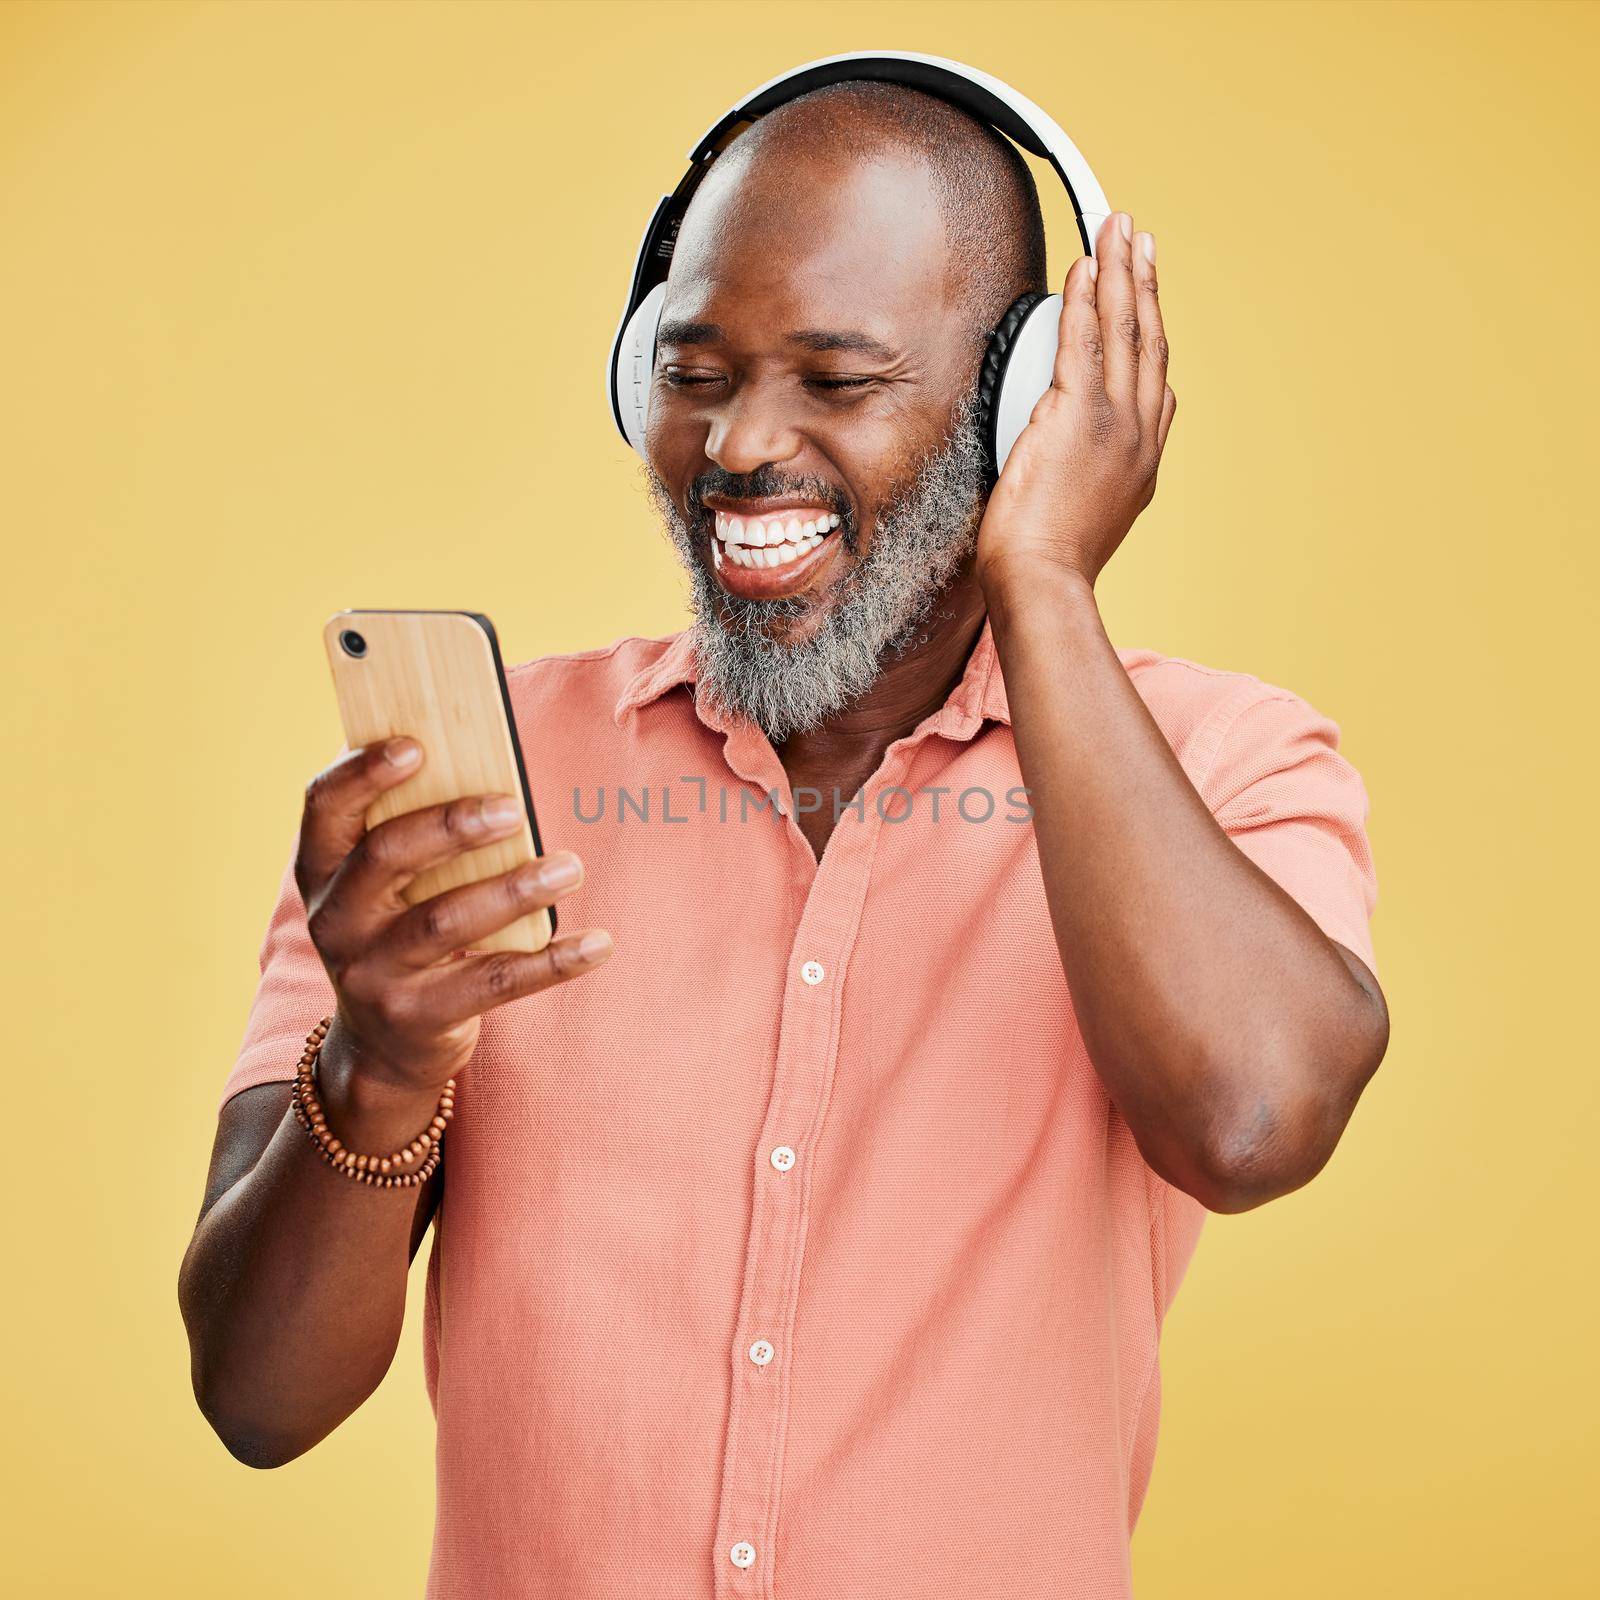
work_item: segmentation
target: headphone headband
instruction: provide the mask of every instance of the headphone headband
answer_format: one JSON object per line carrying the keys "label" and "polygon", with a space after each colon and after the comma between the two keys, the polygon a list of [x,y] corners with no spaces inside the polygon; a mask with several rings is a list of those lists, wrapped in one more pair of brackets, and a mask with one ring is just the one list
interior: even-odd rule
{"label": "headphone headband", "polygon": [[[991,75],[952,60],[910,52],[879,51],[841,54],[804,64],[761,85],[713,125],[689,153],[691,164],[706,161],[721,150],[738,123],[749,123],[810,91],[844,81],[873,81],[899,84],[943,99],[1005,135],[1028,152],[1048,161],[1067,189],[1075,214],[1108,212],[1105,196],[1087,163],[1063,130],[1041,107]],[[1084,238],[1086,250],[1093,241]]]}
{"label": "headphone headband", "polygon": [[[1058,124],[1040,107],[997,78],[953,60],[911,52],[881,51],[840,54],[806,63],[759,86],[711,126],[689,153],[690,168],[673,192],[661,199],[641,240],[628,299],[612,344],[607,386],[614,417],[623,438],[641,452],[660,300],[681,223],[694,193],[719,153],[760,117],[813,90],[843,81],[874,81],[900,84],[945,100],[1008,137],[1025,150],[1048,161],[1067,189],[1084,253],[1093,254],[1094,242],[1087,217],[1101,218],[1110,212],[1104,192],[1085,159]],[[656,315],[638,315],[653,295]]]}

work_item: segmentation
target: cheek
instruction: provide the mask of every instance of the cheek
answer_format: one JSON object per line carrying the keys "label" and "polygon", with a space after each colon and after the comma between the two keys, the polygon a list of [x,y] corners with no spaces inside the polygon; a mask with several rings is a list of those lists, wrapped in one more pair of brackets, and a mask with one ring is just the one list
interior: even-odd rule
{"label": "cheek", "polygon": [[704,430],[681,416],[681,408],[675,408],[658,392],[652,398],[644,436],[646,459],[653,470],[668,486],[680,506],[689,483],[703,467]]}
{"label": "cheek", "polygon": [[861,418],[838,430],[828,445],[828,457],[843,480],[857,508],[860,525],[869,535],[878,514],[908,486],[925,454],[939,443],[938,431],[925,429],[903,415],[891,417]]}

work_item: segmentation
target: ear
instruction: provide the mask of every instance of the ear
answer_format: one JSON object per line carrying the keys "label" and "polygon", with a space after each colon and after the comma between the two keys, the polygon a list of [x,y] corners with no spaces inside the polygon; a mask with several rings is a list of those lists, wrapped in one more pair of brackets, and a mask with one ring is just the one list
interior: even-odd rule
{"label": "ear", "polygon": [[616,409],[629,443],[642,457],[645,453],[645,432],[648,416],[657,334],[665,293],[664,282],[652,289],[626,324],[619,340],[613,371]]}

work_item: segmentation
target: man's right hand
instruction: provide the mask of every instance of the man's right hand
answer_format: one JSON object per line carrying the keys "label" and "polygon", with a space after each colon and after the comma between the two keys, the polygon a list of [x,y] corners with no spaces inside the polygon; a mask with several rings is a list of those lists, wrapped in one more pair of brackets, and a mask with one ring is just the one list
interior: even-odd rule
{"label": "man's right hand", "polygon": [[398,738],[352,751],[317,776],[307,788],[294,874],[307,912],[308,930],[337,995],[337,1015],[323,1048],[319,1069],[329,1119],[352,1148],[385,1148],[414,1134],[416,1120],[474,1053],[482,1012],[582,974],[603,963],[613,950],[609,934],[598,928],[558,938],[537,953],[462,954],[467,946],[570,893],[582,880],[582,863],[567,851],[408,906],[401,892],[416,875],[460,854],[514,834],[523,823],[522,801],[507,795],[473,796],[407,813],[367,829],[365,818],[379,795],[415,774],[424,756],[416,740]]}

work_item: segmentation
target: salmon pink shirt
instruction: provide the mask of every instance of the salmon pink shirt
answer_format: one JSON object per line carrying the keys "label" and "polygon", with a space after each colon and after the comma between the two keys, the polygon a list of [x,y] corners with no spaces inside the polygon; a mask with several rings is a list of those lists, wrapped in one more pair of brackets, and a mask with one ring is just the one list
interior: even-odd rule
{"label": "salmon pink shirt", "polygon": [[[477,1053],[461,1078],[425,1295],[425,1374],[437,1422],[437,1517],[428,1592],[436,1600],[1098,1600],[1130,1595],[1129,1541],[1150,1477],[1159,1417],[1159,1329],[1197,1241],[1203,1208],[1148,1167],[1085,1050],[1052,932],[997,654],[987,625],[945,704],[892,746],[815,861],[772,746],[749,723],[724,717],[699,694],[689,633],[521,665],[508,682],[546,847],[576,850],[587,876],[558,912],[567,929],[609,928],[616,954],[597,972],[486,1014]],[[1124,669],[1221,828],[1331,936],[1375,967],[1368,927],[1376,896],[1362,779],[1337,749],[1339,728],[1300,697],[1253,677],[1137,649],[1118,651]],[[226,1093],[292,1077],[305,1034],[334,1003],[288,871],[261,949],[261,981]],[[368,1204],[368,1192],[346,1185],[340,1204]]]}

